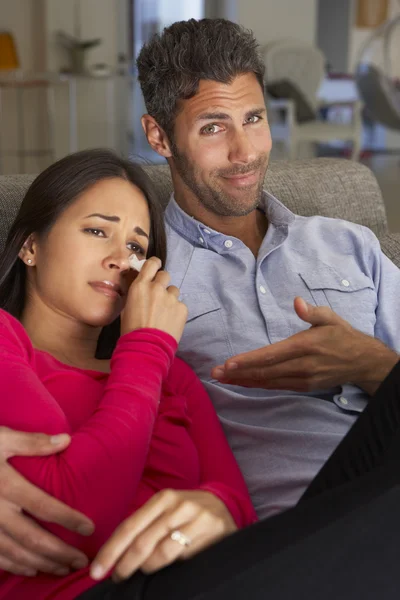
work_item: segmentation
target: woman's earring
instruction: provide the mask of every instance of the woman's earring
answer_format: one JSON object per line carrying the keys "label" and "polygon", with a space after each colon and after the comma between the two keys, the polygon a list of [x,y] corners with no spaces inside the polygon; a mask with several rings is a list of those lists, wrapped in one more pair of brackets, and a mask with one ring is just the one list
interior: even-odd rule
{"label": "woman's earring", "polygon": [[30,264],[32,264],[32,259],[27,259],[27,263]]}

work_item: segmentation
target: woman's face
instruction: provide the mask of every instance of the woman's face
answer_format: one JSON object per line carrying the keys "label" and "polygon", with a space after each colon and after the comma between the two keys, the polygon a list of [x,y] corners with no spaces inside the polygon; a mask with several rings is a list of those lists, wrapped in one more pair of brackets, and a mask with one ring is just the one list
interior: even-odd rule
{"label": "woman's face", "polygon": [[91,326],[100,327],[112,322],[120,313],[124,306],[129,285],[134,277],[128,263],[129,256],[134,253],[141,259],[145,258],[149,244],[150,218],[146,200],[140,189],[124,179],[114,178],[99,181],[85,192],[65,210],[47,235],[37,240],[33,234],[31,248],[32,268],[28,266],[28,283],[29,303],[38,299],[54,311]]}

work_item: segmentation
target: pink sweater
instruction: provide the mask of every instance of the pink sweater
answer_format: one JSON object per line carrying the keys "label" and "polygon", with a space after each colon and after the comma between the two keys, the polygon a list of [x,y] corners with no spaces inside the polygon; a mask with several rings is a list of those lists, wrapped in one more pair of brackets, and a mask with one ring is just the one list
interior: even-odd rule
{"label": "pink sweater", "polygon": [[[52,434],[67,432],[73,437],[69,447],[60,454],[47,457],[18,457],[11,459],[12,465],[29,480],[52,495],[90,517],[96,524],[94,535],[86,538],[49,523],[42,524],[51,532],[83,551],[92,559],[120,522],[158,491],[167,488],[209,490],[223,500],[239,527],[251,524],[256,518],[246,487],[210,401],[199,380],[187,365],[174,357],[177,345],[172,337],[158,330],[150,329],[137,330],[121,337],[112,356],[110,374],[78,369],[61,363],[49,354],[34,349],[23,326],[6,312],[0,310],[0,424],[19,430]],[[70,600],[96,583],[88,576],[88,568],[63,578],[42,574],[34,578],[27,578],[0,571],[0,599],[19,600],[23,598]]]}

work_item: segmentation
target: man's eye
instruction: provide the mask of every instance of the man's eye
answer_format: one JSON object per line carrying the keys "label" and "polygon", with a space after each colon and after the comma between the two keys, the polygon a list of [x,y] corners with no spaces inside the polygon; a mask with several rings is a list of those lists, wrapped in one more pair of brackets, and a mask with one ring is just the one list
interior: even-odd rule
{"label": "man's eye", "polygon": [[257,115],[252,115],[246,119],[246,122],[249,123],[256,123],[261,120],[261,116]]}
{"label": "man's eye", "polygon": [[103,230],[95,228],[86,228],[85,227],[84,232],[94,235],[98,237],[105,237],[105,234]]}
{"label": "man's eye", "polygon": [[201,129],[201,133],[207,135],[211,135],[217,133],[218,133],[218,131],[222,130],[222,128],[216,124],[209,124],[207,125]]}

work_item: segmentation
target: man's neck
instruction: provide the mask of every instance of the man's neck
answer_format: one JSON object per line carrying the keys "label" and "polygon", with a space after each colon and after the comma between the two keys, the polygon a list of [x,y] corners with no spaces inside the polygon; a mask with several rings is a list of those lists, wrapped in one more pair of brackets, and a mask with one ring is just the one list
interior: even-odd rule
{"label": "man's neck", "polygon": [[210,212],[199,203],[197,203],[196,209],[191,211],[188,205],[180,194],[175,194],[175,200],[182,210],[206,226],[225,235],[234,237],[242,241],[251,251],[256,257],[262,243],[268,228],[268,221],[266,216],[263,211],[256,209],[247,215],[238,217],[230,216],[221,216]]}

